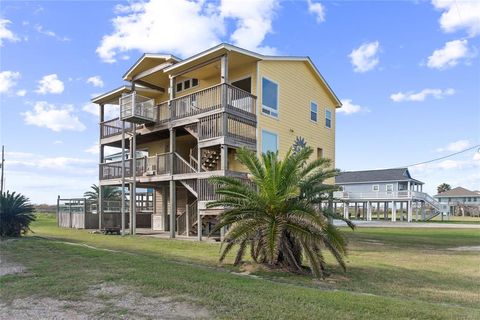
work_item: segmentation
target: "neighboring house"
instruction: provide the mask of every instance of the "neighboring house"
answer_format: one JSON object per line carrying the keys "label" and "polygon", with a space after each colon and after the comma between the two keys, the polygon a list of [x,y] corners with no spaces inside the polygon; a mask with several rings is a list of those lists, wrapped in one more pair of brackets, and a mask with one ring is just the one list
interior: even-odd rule
{"label": "neighboring house", "polygon": [[[100,185],[120,186],[122,182],[122,155],[104,157],[104,147],[122,148],[122,123],[124,119],[125,134],[124,145],[127,153],[134,154],[138,149],[146,154],[137,158],[134,171],[131,157],[125,157],[125,175],[133,193],[138,188],[150,188],[154,190],[153,213],[149,213],[151,220],[150,229],[169,232],[171,237],[182,235],[200,237],[209,233],[222,210],[206,209],[206,203],[217,198],[214,186],[209,183],[208,178],[217,175],[232,176],[247,181],[245,170],[236,159],[237,148],[245,147],[258,152],[279,151],[280,156],[284,156],[289,148],[306,144],[315,149],[314,158],[325,157],[335,161],[335,111],[341,103],[312,62],[308,57],[266,56],[226,44],[222,44],[181,61],[172,55],[145,54],[122,76],[130,85],[118,88],[92,99],[100,107]],[[119,214],[110,217],[105,204],[101,201],[100,214],[100,229],[111,223],[118,225]],[[105,105],[119,105],[118,118],[105,119]],[[127,220],[132,220],[130,231],[135,233],[137,215],[142,213],[136,210]]]}
{"label": "neighboring house", "polygon": [[480,191],[471,191],[465,188],[461,187],[456,187],[456,188],[443,192],[434,196],[442,205],[444,209],[442,210],[446,213],[453,215],[480,215]]}
{"label": "neighboring house", "polygon": [[[404,220],[404,213],[406,213],[406,221],[413,221],[413,212],[415,208],[416,220],[427,220],[439,213],[440,209],[439,203],[426,193],[423,192],[423,182],[413,178],[407,168],[395,168],[393,169],[387,169],[375,170],[342,172],[335,180],[335,184],[342,190],[333,194],[337,204],[340,203],[344,204],[343,209],[343,213],[345,217],[351,217],[350,206],[354,206],[353,218],[361,218],[367,220],[372,220],[372,212],[376,211],[376,218],[380,219],[396,221],[398,211],[400,220]],[[430,209],[430,215],[426,216],[426,209]]]}

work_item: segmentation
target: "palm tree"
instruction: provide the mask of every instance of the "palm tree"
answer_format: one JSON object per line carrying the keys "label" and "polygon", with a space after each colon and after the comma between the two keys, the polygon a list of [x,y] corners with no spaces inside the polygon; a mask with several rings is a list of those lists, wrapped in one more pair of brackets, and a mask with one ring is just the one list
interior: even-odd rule
{"label": "palm tree", "polygon": [[[105,200],[120,200],[121,198],[121,192],[118,188],[110,186],[103,186],[102,189],[102,198]],[[84,197],[85,197],[90,200],[94,200],[97,201],[99,197],[99,187],[95,184],[94,183],[91,187],[92,191],[88,191],[84,193]]]}
{"label": "palm tree", "polygon": [[28,198],[21,194],[11,193],[8,191],[0,195],[0,237],[17,237],[30,231],[29,224],[36,219],[34,212],[34,207],[30,203]]}
{"label": "palm tree", "polygon": [[437,192],[438,194],[451,190],[451,186],[450,185],[446,183],[444,183],[440,184],[437,188]]}
{"label": "palm tree", "polygon": [[254,261],[274,267],[280,267],[295,272],[304,272],[303,257],[308,262],[311,272],[317,277],[325,277],[325,260],[321,249],[325,248],[331,252],[341,267],[345,270],[346,240],[342,234],[331,222],[332,218],[344,220],[353,229],[354,225],[348,220],[325,208],[321,204],[328,200],[328,194],[336,190],[334,186],[325,184],[324,181],[337,175],[339,170],[329,168],[331,162],[326,159],[319,159],[306,163],[313,152],[313,148],[305,147],[292,154],[291,149],[283,160],[279,159],[278,153],[269,152],[262,155],[260,160],[253,152],[242,149],[238,151],[238,160],[248,169],[250,182],[246,183],[231,177],[214,177],[210,180],[217,186],[217,193],[221,198],[208,204],[208,208],[223,207],[229,208],[219,216],[219,222],[214,232],[225,226],[229,227],[222,244],[220,260],[221,262],[233,248],[238,248],[234,264],[238,266],[249,246],[250,254]]}

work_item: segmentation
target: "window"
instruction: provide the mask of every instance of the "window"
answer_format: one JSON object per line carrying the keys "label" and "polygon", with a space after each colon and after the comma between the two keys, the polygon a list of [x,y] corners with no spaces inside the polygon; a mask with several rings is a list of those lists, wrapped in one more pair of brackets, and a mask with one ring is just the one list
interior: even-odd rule
{"label": "window", "polygon": [[278,117],[278,84],[265,78],[262,78],[262,112],[266,114],[274,117]]}
{"label": "window", "polygon": [[178,82],[176,85],[176,92],[180,92],[194,87],[198,86],[199,82],[200,81],[196,78],[190,78],[192,79],[188,79]]}
{"label": "window", "polygon": [[326,109],[325,112],[325,125],[327,128],[331,128],[332,120],[332,114],[330,110],[328,109]]}
{"label": "window", "polygon": [[372,191],[379,191],[379,185],[373,185],[372,187]]}
{"label": "window", "polygon": [[321,148],[317,148],[317,159],[322,159],[323,157],[323,149]]}
{"label": "window", "polygon": [[387,184],[386,187],[386,191],[388,192],[392,192],[393,190],[393,184]]}
{"label": "window", "polygon": [[266,153],[270,151],[276,152],[278,149],[278,138],[277,134],[262,130],[262,153]]}
{"label": "window", "polygon": [[315,122],[317,122],[317,118],[318,108],[317,104],[313,102],[311,102],[310,107],[310,119]]}

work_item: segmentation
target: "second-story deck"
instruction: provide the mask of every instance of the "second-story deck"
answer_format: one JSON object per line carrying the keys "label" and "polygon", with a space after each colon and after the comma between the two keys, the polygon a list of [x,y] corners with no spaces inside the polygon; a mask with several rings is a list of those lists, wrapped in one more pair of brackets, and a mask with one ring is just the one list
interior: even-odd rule
{"label": "second-story deck", "polygon": [[255,144],[256,138],[256,118],[255,114],[256,102],[256,96],[229,84],[219,84],[202,90],[155,105],[152,99],[146,100],[133,93],[123,96],[120,100],[122,113],[120,117],[100,123],[100,134],[104,143],[113,142],[121,140],[122,124],[122,119],[136,119],[140,117],[149,119],[145,125],[125,122],[125,128],[127,132],[131,131],[134,124],[141,135],[170,128],[191,124],[196,124],[196,130],[199,140],[206,140],[221,137],[226,137],[247,144]]}

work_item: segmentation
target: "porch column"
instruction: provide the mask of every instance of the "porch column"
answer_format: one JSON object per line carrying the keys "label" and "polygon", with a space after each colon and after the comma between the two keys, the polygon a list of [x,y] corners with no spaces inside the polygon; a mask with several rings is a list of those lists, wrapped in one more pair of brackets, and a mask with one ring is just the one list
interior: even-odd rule
{"label": "porch column", "polygon": [[426,216],[425,203],[423,200],[421,203],[421,217],[422,221],[425,221],[426,220]]}
{"label": "porch column", "polygon": [[400,219],[402,222],[404,218],[403,203],[404,202],[400,202]]}
{"label": "porch column", "polygon": [[354,214],[354,219],[357,219],[358,215],[357,217],[358,213],[358,204],[356,201],[354,204],[354,211],[355,209]]}
{"label": "porch column", "polygon": [[388,202],[384,202],[384,219],[386,222],[388,215]]}
{"label": "porch column", "polygon": [[367,203],[367,215],[366,219],[367,221],[371,221],[372,219],[372,204],[369,200]]}
{"label": "porch column", "polygon": [[392,208],[391,221],[394,222],[396,221],[396,207],[397,205],[395,201],[392,201]]}
{"label": "porch column", "polygon": [[202,239],[202,230],[203,232],[202,223],[202,217],[199,209],[197,209],[197,237],[198,241],[201,241]]}
{"label": "porch column", "polygon": [[221,77],[220,81],[222,84],[227,83],[228,83],[228,55],[226,54],[222,56],[220,61],[221,65]]}
{"label": "porch column", "polygon": [[228,149],[227,145],[221,145],[221,170],[224,171],[228,170]]}
{"label": "porch column", "polygon": [[[99,188],[98,201],[97,208],[99,223],[99,230],[102,230],[103,226],[103,208],[102,204],[103,200],[102,188],[100,182],[99,184]],[[99,141],[99,163],[103,163],[104,161],[104,146]],[[99,172],[100,177],[98,178],[100,179],[103,173]],[[101,110],[103,110],[103,105],[101,105]]]}
{"label": "porch column", "polygon": [[[176,204],[176,181],[172,178],[169,183],[170,201],[170,238],[175,238],[175,233],[176,229],[175,227],[177,211]],[[176,132],[174,128],[170,128],[169,143],[170,156],[171,162],[170,161],[172,171],[172,175],[175,173],[174,157],[174,153],[176,149]]]}
{"label": "porch column", "polygon": [[344,202],[343,205],[343,215],[345,219],[349,219],[349,204],[348,202]]}
{"label": "porch column", "polygon": [[408,201],[407,204],[407,222],[412,222],[413,210],[412,206],[413,202],[412,201]]}
{"label": "porch column", "polygon": [[162,216],[163,223],[163,227],[164,231],[168,231],[169,229],[168,210],[168,187],[164,185],[163,187],[162,185],[162,212],[163,218]]}
{"label": "porch column", "polygon": [[187,202],[186,207],[186,223],[185,221],[186,227],[186,234],[188,238],[190,235],[190,215],[191,213],[189,211],[189,206]]}
{"label": "porch column", "polygon": [[175,180],[171,180],[169,181],[170,203],[170,238],[175,238],[175,234],[176,228],[175,229],[176,217],[176,185]]}

